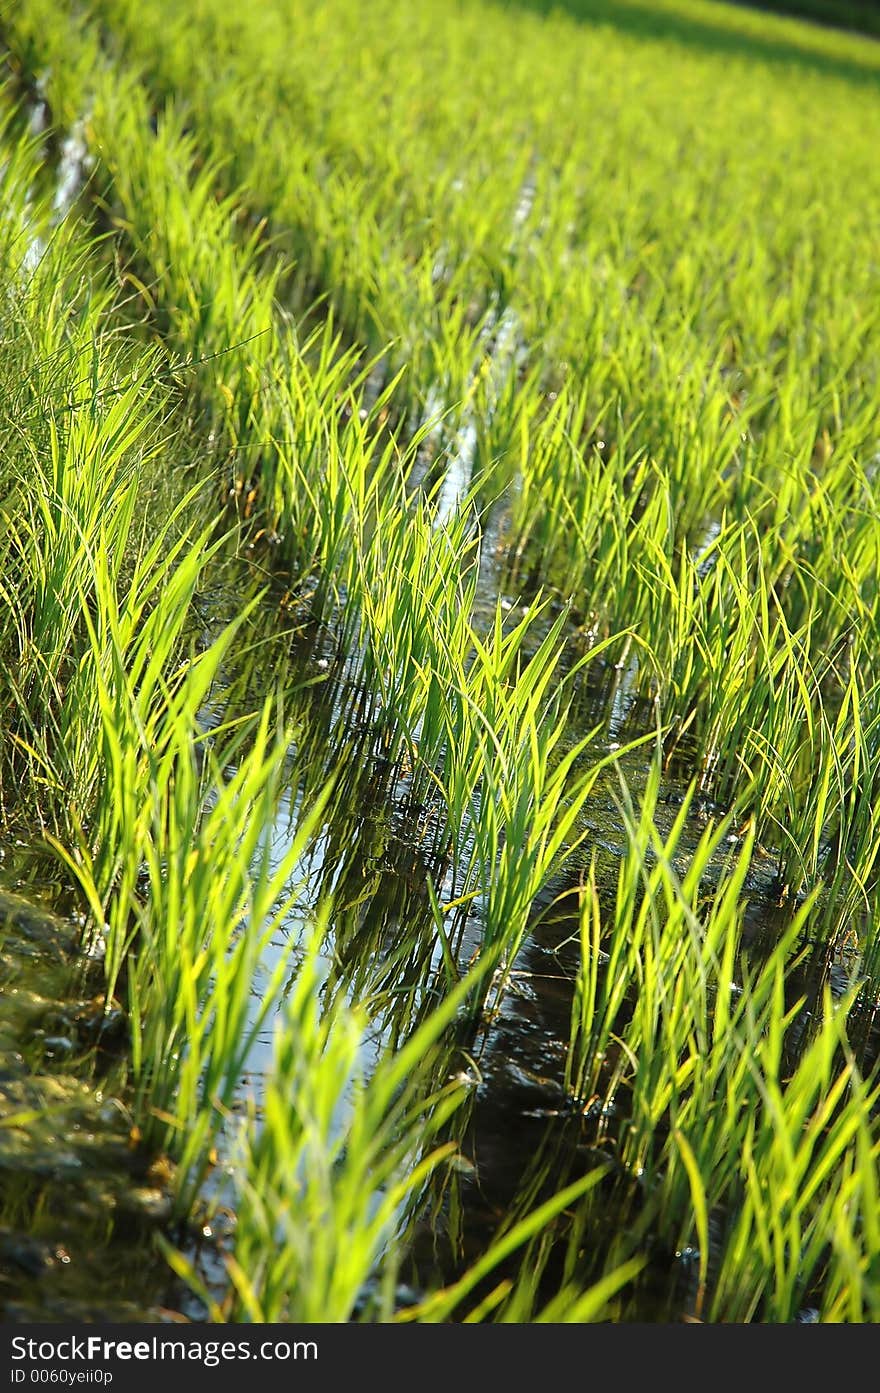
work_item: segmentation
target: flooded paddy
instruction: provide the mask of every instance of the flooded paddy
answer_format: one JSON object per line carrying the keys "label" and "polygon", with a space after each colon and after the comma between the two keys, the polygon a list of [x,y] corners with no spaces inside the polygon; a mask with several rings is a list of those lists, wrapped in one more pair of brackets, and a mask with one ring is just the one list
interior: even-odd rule
{"label": "flooded paddy", "polygon": [[[473,4],[424,22],[388,0],[364,18],[361,71],[350,74],[340,24],[280,0],[265,20],[279,42],[214,6],[171,23],[165,1],[101,0],[98,24],[29,0],[3,33],[11,55],[0,236],[3,479],[0,612],[0,877],[0,1295],[3,1319],[859,1321],[876,1317],[878,768],[876,409],[875,265],[849,213],[848,186],[879,198],[870,136],[880,119],[869,51],[790,74],[783,37],[733,66],[685,51],[693,25],[621,23],[604,4],[546,18],[533,7]],[[486,58],[425,106],[425,61],[461,77],[460,44]],[[313,47],[348,80],[324,90],[300,55]],[[803,116],[802,81],[830,113],[820,139]],[[736,140],[716,118],[723,85]],[[769,103],[773,140],[751,138]],[[846,73],[859,67],[857,118]]]}
{"label": "flooded paddy", "polygon": [[[180,1248],[218,1302],[227,1292],[222,1262],[233,1236],[237,1128],[244,1117],[260,1128],[262,1090],[272,1065],[274,1021],[264,1022],[249,1051],[198,1212],[182,1226],[173,1220],[173,1161],[142,1144],[126,1079],[128,1024],[121,1002],[105,1003],[99,951],[83,954],[78,900],[38,846],[17,845],[4,856],[0,898],[4,1016],[2,1053],[3,1320],[203,1320],[205,1304],[173,1274],[155,1244],[157,1233]],[[414,1219],[402,1257],[395,1298],[401,1313],[469,1270],[501,1227],[597,1166],[605,1176],[588,1220],[591,1244],[612,1246],[621,1229],[637,1223],[641,1187],[617,1155],[627,1123],[625,1090],[581,1096],[568,1074],[574,989],[580,963],[578,903],[590,857],[598,854],[611,902],[617,863],[627,853],[618,779],[638,798],[654,757],[650,747],[624,757],[584,808],[584,848],[573,868],[551,880],[532,908],[532,922],[493,1017],[456,1031],[450,1061],[467,1096],[454,1125],[455,1165]],[[322,952],[326,989],[381,1002],[365,1046],[366,1070],[442,990],[442,962],[428,887],[433,882],[453,902],[457,888],[438,846],[430,808],[413,800],[406,775],[388,765],[358,729],[363,697],[350,664],[339,665],[331,634],[279,636],[269,603],[262,626],[271,657],[236,681],[222,680],[201,714],[203,730],[230,716],[227,694],[246,707],[248,687],[278,661],[294,698],[299,739],[289,752],[292,787],[279,806],[269,844],[282,862],[307,788],[297,786],[303,764],[338,776],[332,812],[293,873],[300,888],[296,903],[264,949],[251,986],[256,1000],[287,956],[330,887],[336,914]],[[695,1317],[695,1252],[658,1242],[618,1313],[621,1319],[678,1320]],[[752,955],[769,954],[791,911],[780,903],[776,857],[757,850],[749,864],[744,942]],[[603,729],[602,752],[613,751],[649,711],[636,697],[621,701],[619,674],[611,669],[601,683],[578,692],[577,723]],[[859,977],[859,954],[821,944],[809,950],[788,994],[805,1002],[792,1028],[792,1048],[827,982],[840,995]],[[570,1264],[571,1237],[562,1224],[541,1264],[541,1287],[549,1300]],[[704,801],[691,810],[675,855],[682,875],[707,824],[724,811]],[[661,837],[667,837],[688,787],[669,773],[663,781],[654,819]],[[229,569],[247,586],[248,564],[226,562],[222,583],[208,588],[215,627],[232,598]],[[483,925],[477,903],[457,939],[457,959],[464,965],[478,952]],[[731,832],[707,876],[719,879],[740,838]],[[475,608],[490,614],[493,594],[482,581]],[[581,1262],[581,1281],[597,1279],[602,1263]],[[364,1319],[374,1310],[368,1283],[359,1310]]]}

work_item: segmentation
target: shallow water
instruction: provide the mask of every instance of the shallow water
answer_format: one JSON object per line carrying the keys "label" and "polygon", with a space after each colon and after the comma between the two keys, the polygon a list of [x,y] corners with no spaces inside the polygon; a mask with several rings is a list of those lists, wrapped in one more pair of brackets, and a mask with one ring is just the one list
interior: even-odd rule
{"label": "shallow water", "polygon": [[36,898],[27,899],[0,881],[0,1251],[0,1319],[7,1321],[56,1320],[161,1320],[169,1302],[184,1300],[152,1240],[169,1219],[166,1163],[141,1149],[122,1092],[114,1092],[106,1083],[107,1064],[125,1045],[125,1027],[118,1010],[104,1011],[100,966],[80,955],[79,924],[42,906]]}

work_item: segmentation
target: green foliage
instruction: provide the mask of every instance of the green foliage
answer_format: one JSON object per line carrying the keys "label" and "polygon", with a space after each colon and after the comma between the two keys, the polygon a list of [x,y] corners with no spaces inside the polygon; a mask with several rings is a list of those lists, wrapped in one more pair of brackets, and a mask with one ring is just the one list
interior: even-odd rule
{"label": "green foliage", "polygon": [[[829,1320],[877,1318],[877,1080],[847,1029],[855,1002],[876,1003],[879,711],[877,455],[880,392],[875,225],[880,204],[880,60],[873,44],[698,0],[517,5],[283,0],[240,13],[220,1],[96,0],[88,8],[25,0],[4,21],[4,39],[61,129],[80,129],[93,164],[88,193],[105,235],[52,201],[37,140],[3,123],[0,219],[0,626],[3,816],[37,819],[85,898],[92,951],[103,953],[107,1001],[126,1000],[131,1103],[147,1144],[175,1156],[177,1214],[193,1212],[218,1149],[228,1151],[242,1075],[271,1021],[275,1057],[235,1155],[234,1198],[240,1216],[226,1305],[204,1293],[215,1318],[347,1320],[380,1270],[379,1319],[394,1316],[393,1275],[417,1216],[444,1195],[462,1112],[455,1053],[501,1011],[537,913],[561,876],[580,878],[576,975],[564,1083],[572,1108],[626,1119],[602,1136],[627,1224],[592,1264],[583,1255],[606,1166],[523,1195],[487,1252],[411,1312],[412,1319],[590,1319],[623,1313],[658,1244],[697,1253],[692,1315],[712,1320],[789,1320],[807,1303]],[[363,925],[373,863],[401,851],[400,836],[364,832],[366,789],[376,806],[421,810],[407,850],[416,881],[390,949]],[[253,632],[278,590],[286,612],[323,635],[322,678],[261,668]],[[614,875],[586,853],[592,802],[645,742],[657,751],[645,778],[619,784],[622,855]],[[197,598],[232,536],[266,590],[248,588],[233,622],[204,624]],[[866,977],[849,997],[804,999],[798,974],[807,942],[832,953],[854,942]],[[771,851],[787,919],[763,957],[748,953],[743,925],[761,850]],[[614,728],[578,716],[584,687],[606,683]],[[662,782],[683,767],[688,794],[663,832]],[[306,868],[323,838],[326,870],[316,890]],[[167,1249],[175,1269],[198,1283],[186,1256]],[[281,855],[274,844],[282,807],[290,812]]]}

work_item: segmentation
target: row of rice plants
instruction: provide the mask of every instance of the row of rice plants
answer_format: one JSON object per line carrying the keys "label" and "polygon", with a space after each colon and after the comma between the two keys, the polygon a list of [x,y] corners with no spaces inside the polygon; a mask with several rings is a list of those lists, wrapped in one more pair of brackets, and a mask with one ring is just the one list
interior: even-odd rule
{"label": "row of rice plants", "polygon": [[[811,696],[823,692],[819,681],[827,676],[820,666],[822,656],[840,635],[853,612],[869,634],[873,619],[869,583],[872,534],[866,523],[865,536],[867,549],[858,548],[861,561],[852,588],[860,603],[854,607],[849,601],[849,591],[831,605],[832,623],[828,624],[824,605],[821,620],[809,598],[815,586],[813,563],[800,571],[802,584],[778,581],[776,588],[764,578],[763,546],[749,547],[757,529],[751,524],[751,503],[743,491],[761,477],[760,467],[737,470],[732,482],[701,468],[692,480],[708,500],[717,498],[716,485],[732,493],[738,517],[734,526],[722,528],[721,542],[713,547],[721,561],[710,555],[699,560],[711,562],[701,573],[700,562],[690,555],[687,534],[698,519],[695,513],[681,532],[682,500],[689,496],[691,479],[686,462],[694,456],[689,443],[705,435],[705,425],[695,432],[688,413],[666,415],[664,405],[671,397],[644,394],[646,340],[634,334],[632,349],[622,351],[638,372],[634,374],[638,387],[619,414],[637,436],[641,430],[649,443],[649,452],[660,456],[663,464],[648,471],[648,478],[661,480],[654,496],[661,502],[643,513],[629,504],[635,530],[649,517],[637,538],[645,547],[634,567],[630,555],[620,586],[622,607],[629,598],[635,611],[651,616],[641,635],[643,644],[659,655],[656,665],[663,692],[663,714],[677,717],[677,729],[686,726],[703,742],[700,756],[707,770],[730,767],[734,751],[747,749],[746,734],[757,743],[763,736],[775,762],[768,764],[778,785],[801,761],[798,725],[812,708]],[[339,588],[346,598],[349,614],[366,615],[367,663],[371,651],[378,655],[371,684],[381,693],[375,710],[392,713],[385,723],[410,749],[417,748],[425,712],[429,717],[425,767],[435,764],[426,757],[431,748],[445,759],[457,758],[455,740],[444,741],[439,734],[450,719],[436,714],[450,701],[450,684],[439,680],[447,658],[441,643],[434,647],[426,619],[432,608],[426,604],[414,630],[409,627],[413,596],[420,597],[422,588],[412,580],[421,575],[426,548],[434,547],[429,526],[423,523],[424,548],[409,540],[417,535],[407,527],[392,535],[404,538],[406,562],[392,571],[381,567],[384,548],[374,554],[373,562],[364,564],[370,548],[360,538],[348,554],[358,561],[347,570],[352,583]],[[535,744],[527,684],[521,700],[505,701],[504,681],[484,687],[472,676],[480,671],[481,659],[451,691],[456,722],[461,723],[458,707],[477,712],[470,724],[479,763],[464,767],[452,803],[471,818],[473,790],[478,789],[482,801],[476,823],[478,847],[481,833],[485,833],[483,852],[477,851],[471,865],[477,869],[467,884],[480,883],[490,917],[497,865],[504,865],[505,828],[519,829],[528,845],[520,813],[530,817],[535,808],[534,791],[537,776],[541,793],[547,788],[546,754],[558,740],[557,710],[537,739],[537,759],[519,759],[528,740]],[[824,832],[840,820],[842,808],[852,809],[858,799],[861,810],[858,826],[849,828],[863,845],[851,880],[867,890],[874,853],[870,793],[873,758],[872,722],[863,719],[866,700],[870,704],[870,690],[855,684],[851,665],[841,676],[828,714],[820,708],[820,718],[813,723],[821,735],[814,737],[807,717],[808,735],[818,742],[821,778],[810,777],[809,771],[799,784],[786,787],[784,809],[803,813],[804,790],[819,790],[809,807],[808,839],[797,838],[798,854],[806,844],[813,847],[815,863]],[[661,290],[656,302],[637,305],[631,319],[635,323],[660,322],[663,297],[668,298],[670,283],[677,293],[675,277],[657,277]],[[754,293],[761,282],[756,276],[742,302],[749,313],[748,332],[757,337],[767,304]],[[769,800],[758,782],[757,791],[747,790],[760,810],[782,822],[778,790],[765,775],[763,782],[772,787],[774,801]],[[516,912],[504,930],[512,932],[512,943],[525,931],[523,914],[532,896],[516,892]],[[547,866],[540,831],[537,840],[536,878],[526,877],[532,891],[541,885]],[[786,535],[779,525],[770,535],[767,556],[777,550],[790,557]],[[828,516],[838,518],[842,493],[837,485],[824,496]],[[521,419],[529,432],[542,420],[539,408],[533,403],[523,409]],[[520,452],[525,492],[532,453],[528,436]],[[384,524],[381,519],[370,536],[388,537],[396,523],[390,511]],[[608,502],[597,509],[590,504],[582,509],[587,518],[594,515],[607,527]],[[761,439],[778,445],[773,432],[778,427],[771,421],[761,420]],[[462,815],[452,819],[452,840],[464,846]],[[467,682],[477,681],[480,706],[468,705]],[[667,463],[670,443],[677,444],[674,457],[681,476],[670,475]],[[785,596],[792,594],[803,610],[792,618],[785,607]],[[780,420],[787,431],[793,411],[783,395]],[[382,578],[393,603],[385,610],[373,597],[381,594]],[[687,325],[680,344],[692,346],[697,336],[692,325]],[[831,551],[820,556],[824,575],[831,571]],[[817,492],[811,476],[801,476],[810,498]],[[455,584],[455,564],[439,573]],[[504,723],[501,729],[484,716],[488,709]],[[702,375],[698,370],[693,377],[694,391],[702,390]],[[795,302],[793,319],[801,319],[805,303]],[[674,363],[674,339],[672,351],[664,344],[665,361]],[[611,629],[621,616],[612,610],[606,621]],[[770,730],[764,729],[768,704],[774,721]],[[506,730],[518,735],[512,746],[505,746]],[[841,587],[836,584],[827,587],[833,601]],[[482,665],[495,674],[499,665],[492,660]],[[812,462],[816,438],[814,423],[809,457]],[[793,356],[783,360],[784,369],[793,371]],[[326,429],[317,448],[323,460]],[[552,463],[545,472],[553,481],[556,465]],[[756,600],[751,591],[756,572],[758,593]],[[800,417],[796,434],[806,439]],[[569,524],[567,510],[556,528]],[[799,390],[804,391],[808,378],[798,378]],[[832,261],[825,252],[819,260],[823,266]],[[730,455],[726,455],[721,467],[730,470]],[[369,583],[359,587],[357,577],[369,577]],[[862,451],[865,432],[854,444]],[[749,756],[743,762],[750,781]],[[295,490],[282,489],[282,508],[287,494]],[[854,845],[853,837],[847,837],[847,851]],[[622,473],[622,484],[629,482],[628,471]],[[449,593],[446,582],[441,583],[440,592]],[[710,705],[701,706],[708,691]],[[525,712],[526,726],[517,723]],[[557,495],[568,503],[564,489]],[[528,546],[528,526],[522,538]],[[326,584],[327,567],[320,568]],[[334,535],[341,536],[344,529],[337,528]],[[507,903],[499,893],[497,903]],[[466,753],[467,740],[459,746]],[[669,392],[675,375],[670,373]],[[523,786],[522,800],[516,791]],[[730,423],[723,424],[730,436]],[[726,609],[732,608],[733,622]],[[777,591],[783,591],[782,605]],[[643,583],[637,588],[634,577]]]}
{"label": "row of rice plants", "polygon": [[[120,530],[110,533],[117,513],[96,495],[79,520],[60,497],[56,473],[44,485],[46,497],[81,546],[61,553],[79,564],[58,569],[55,600],[69,583],[71,620],[79,633],[79,687],[66,697],[65,719],[43,736],[43,748],[25,745],[33,769],[50,771],[58,804],[54,844],[84,891],[92,913],[91,934],[104,954],[108,1002],[124,981],[130,1030],[135,1113],[148,1145],[168,1147],[179,1163],[175,1192],[180,1213],[190,1211],[205,1175],[217,1130],[228,1113],[250,1053],[288,971],[288,953],[280,955],[258,1011],[249,998],[264,949],[291,903],[290,879],[321,813],[322,799],[312,805],[280,864],[272,864],[268,847],[287,742],[270,749],[269,712],[241,750],[241,733],[213,748],[223,732],[200,735],[198,714],[242,625],[236,621],[205,651],[186,660],[179,647],[196,585],[212,548],[211,533],[173,532],[181,505],[164,518],[155,535],[130,536],[142,478],[132,465]],[[111,430],[123,410],[149,426],[162,409],[161,399],[144,403],[144,379],[136,376],[131,392],[112,396],[106,409],[96,368],[90,414],[109,409]],[[72,486],[90,478],[114,489],[114,459],[89,437],[68,474]],[[241,1245],[256,1274],[237,1283],[250,1296],[274,1239],[265,1233],[257,1246],[245,1209]],[[349,1309],[396,1211],[396,1201],[372,1225],[358,1281],[348,1284]],[[16,531],[18,560],[36,566],[47,550],[45,529],[35,524]],[[388,1097],[372,1085],[353,1122],[371,1139]],[[301,1087],[308,1091],[338,1080],[335,1057],[319,1049]],[[291,1100],[286,1073],[266,1094],[286,1098],[287,1144],[306,1097]],[[109,294],[85,329],[97,341],[109,316]],[[259,1180],[270,1133],[263,1131],[249,1164]],[[449,1007],[431,1017],[427,1033],[437,1035],[452,1013]],[[78,775],[79,799],[71,808],[67,766]],[[363,1169],[364,1157],[349,1133],[346,1154]],[[23,594],[10,597],[25,624],[31,621]],[[412,1125],[406,1135],[407,1153],[424,1141]],[[394,621],[375,626],[376,642],[386,642]],[[401,717],[380,690],[385,721]],[[58,269],[47,254],[38,273],[57,277]],[[44,427],[56,403],[43,399],[39,421]],[[372,1204],[360,1178],[354,1192],[361,1206]],[[39,496],[40,481],[32,467],[26,493]],[[431,543],[416,514],[412,537]],[[82,416],[67,412],[74,444]],[[336,1008],[334,1035],[351,1030]],[[380,564],[372,542],[360,565]],[[70,662],[71,636],[55,660]],[[321,1209],[310,1219],[319,1233],[326,1217]],[[299,1197],[303,1223],[313,1196]],[[339,1242],[350,1242],[350,1225],[340,1226]],[[81,752],[87,742],[92,756],[85,772]],[[441,1124],[444,1113],[433,1110],[431,1129]],[[449,552],[460,571],[460,549]],[[43,463],[31,447],[31,465]],[[285,1288],[287,1302],[301,1299]],[[22,697],[24,719],[32,707]],[[413,1057],[422,1053],[424,1030]]]}
{"label": "row of rice plants", "polygon": [[823,1319],[872,1319],[878,1295],[871,1274],[876,1250],[872,1204],[876,1190],[878,1149],[871,1118],[876,1108],[876,1078],[863,1080],[847,1040],[845,1021],[856,992],[834,999],[827,988],[817,1004],[795,994],[785,964],[810,909],[804,905],[763,962],[742,948],[743,887],[751,850],[751,834],[732,852],[730,868],[707,903],[705,887],[708,863],[729,838],[729,820],[707,830],[683,869],[676,851],[689,808],[685,802],[667,838],[659,838],[652,818],[661,781],[656,763],[640,808],[623,798],[628,837],[612,919],[599,906],[594,875],[586,884],[581,904],[582,966],[574,1007],[570,1082],[582,1098],[599,1100],[603,1117],[618,1107],[624,1120],[612,1142],[627,1175],[640,1177],[629,1240],[637,1247],[649,1232],[664,1234],[670,1246],[689,1253],[697,1269],[692,1314],[705,1319],[791,1321],[803,1308],[820,1307]]}
{"label": "row of rice plants", "polygon": [[[600,155],[581,135],[549,189],[541,190],[538,168],[552,163],[560,136],[538,124],[532,170],[522,177],[523,209],[512,208],[510,170],[484,171],[480,150],[512,147],[517,110],[542,123],[541,91],[517,103],[523,74],[514,63],[474,138],[465,139],[461,104],[438,102],[420,120],[355,134],[360,75],[324,93],[323,121],[301,116],[311,73],[276,58],[319,43],[330,73],[341,57],[331,15],[282,5],[253,27],[211,9],[187,19],[105,6],[113,39],[144,62],[159,95],[182,91],[182,63],[203,146],[224,151],[256,216],[267,212],[280,247],[308,210],[310,235],[334,236],[335,176],[344,182],[346,217],[335,228],[347,269],[332,261],[321,273],[298,243],[303,276],[334,294],[369,265],[373,282],[338,304],[353,334],[378,343],[363,327],[370,316],[400,336],[408,394],[427,401],[439,382],[448,398],[481,391],[472,369],[476,330],[505,303],[514,306],[524,343],[541,345],[539,367],[506,402],[503,419],[476,414],[486,435],[474,492],[488,496],[519,471],[513,514],[517,546],[605,632],[632,627],[642,639],[639,681],[658,690],[672,748],[685,729],[708,788],[725,799],[737,794],[761,815],[763,834],[787,823],[790,804],[821,777],[809,748],[798,746],[804,700],[823,682],[835,686],[840,646],[857,627],[872,653],[876,536],[870,463],[875,449],[876,377],[870,366],[876,319],[859,308],[870,303],[870,273],[845,191],[854,181],[873,190],[866,131],[854,128],[848,89],[820,72],[773,88],[778,140],[720,167],[716,63],[699,66],[688,103],[653,129],[649,112],[675,79],[642,56],[630,79],[649,86],[638,117],[638,193],[599,163],[590,223],[571,196]],[[371,58],[394,43],[418,72],[428,53],[451,65],[461,36],[529,34],[542,54],[561,33],[524,16],[478,25],[479,9],[453,25],[432,14],[435,44],[419,51],[389,5],[370,30]],[[309,467],[286,458],[269,468],[280,503],[273,526],[288,539],[302,530],[302,490],[289,485],[290,468]],[[737,99],[724,110],[746,126],[777,70],[758,63],[737,70]],[[810,159],[797,176],[787,169],[791,208],[768,207],[766,192],[792,143],[809,141]],[[191,69],[189,36],[203,23],[207,52],[225,54],[237,79],[233,100],[209,64]],[[821,141],[804,129],[802,81],[818,82],[832,113]],[[300,148],[314,161],[303,170],[277,157],[294,84]],[[431,259],[430,304],[415,309],[400,289]],[[669,163],[689,138],[706,158],[676,173],[674,203],[667,194]],[[638,42],[602,29],[603,55],[637,61]],[[685,259],[673,227],[706,199],[714,215],[694,221]],[[154,242],[164,204],[127,197]],[[432,214],[416,243],[409,220],[428,197],[425,170],[431,171]],[[462,173],[448,200],[435,172],[447,163]],[[867,655],[860,663],[861,699],[870,706],[874,675]],[[484,263],[502,261],[509,293],[497,294]],[[780,805],[778,790],[792,764],[804,772]],[[411,335],[417,323],[433,356],[425,367]],[[266,130],[265,91],[278,95],[278,119]],[[783,845],[784,876],[797,890],[800,874]],[[581,78],[571,97],[571,112],[592,99]],[[383,221],[380,257],[374,233],[350,224]],[[828,807],[825,841],[832,840],[839,807]],[[313,167],[326,171],[332,147],[332,177],[314,181]],[[268,31],[292,43],[268,46]],[[460,307],[477,302],[469,324]]]}

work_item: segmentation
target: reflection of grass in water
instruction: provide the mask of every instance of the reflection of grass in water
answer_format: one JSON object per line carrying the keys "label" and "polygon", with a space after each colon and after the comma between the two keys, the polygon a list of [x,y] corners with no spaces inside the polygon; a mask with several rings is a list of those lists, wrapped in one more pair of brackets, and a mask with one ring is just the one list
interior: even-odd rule
{"label": "reflection of grass in water", "polygon": [[[251,609],[199,654],[190,648],[192,610],[217,531],[201,532],[209,490],[141,527],[142,482],[181,423],[152,357],[117,342],[107,282],[77,296],[90,255],[73,228],[57,234],[0,355],[11,415],[3,625],[5,699],[17,739],[4,786],[31,788],[106,941],[107,984],[127,996],[135,1096],[145,1132],[178,1155],[178,1209],[190,1209],[254,1037],[286,987],[310,1065],[282,1030],[261,1128],[249,1139],[234,1279],[239,1313],[345,1313],[425,1175],[411,1169],[442,1117],[424,1102],[443,1081],[407,1042],[443,1036],[434,1001],[498,1005],[534,909],[572,853],[605,751],[567,725],[583,677],[566,652],[572,626],[592,662],[624,661],[633,694],[654,702],[663,760],[692,760],[703,807],[713,796],[731,811],[682,862],[677,840],[695,791],[665,841],[654,831],[658,774],[622,814],[628,851],[612,896],[596,900],[588,882],[567,1081],[573,1108],[607,1095],[627,1120],[604,1134],[621,1188],[638,1186],[639,1214],[586,1270],[575,1261],[594,1175],[551,1198],[527,1181],[495,1246],[419,1315],[594,1317],[657,1245],[694,1254],[697,1315],[788,1319],[808,1296],[831,1318],[875,1312],[872,1101],[842,1032],[848,1004],[824,1003],[794,1049],[796,945],[803,933],[833,948],[874,906],[877,662],[873,275],[850,191],[874,208],[877,111],[866,50],[845,39],[800,40],[796,98],[779,71],[727,61],[734,49],[781,58],[782,27],[683,2],[651,20],[690,45],[653,38],[642,7],[621,4],[602,31],[476,5],[456,16],[380,3],[362,16],[361,66],[351,71],[346,1],[297,13],[294,43],[282,7],[251,20],[108,0],[99,8],[158,92],[187,89],[189,112],[152,115],[149,88],[53,7],[31,0],[9,24],[14,45],[50,66],[49,92],[62,119],[88,107],[127,280],[176,361],[207,358],[173,389],[176,408],[205,434],[255,563],[286,572],[289,608],[323,621],[322,662],[341,692],[338,705],[306,702],[279,666],[258,695],[202,733],[199,712],[254,633]],[[336,957],[322,1001],[287,941],[260,1007],[249,999],[263,947],[296,900],[303,859],[320,831],[327,851],[318,923],[339,924]],[[471,497],[439,527],[434,500],[412,500],[406,476],[432,438],[404,435],[439,398],[476,433]],[[753,836],[775,844],[780,898],[801,906],[762,965],[745,969],[738,946]],[[541,599],[483,633],[472,619],[481,533],[500,497],[499,570],[511,594],[547,586],[570,608],[549,634]],[[386,353],[389,386],[368,398],[365,362],[327,327],[302,346],[276,301],[324,289],[350,342]],[[377,1039],[375,1078],[357,1097],[336,1152],[337,1104],[367,1024]],[[404,856],[380,809],[411,807],[413,901],[398,891],[383,908],[384,861],[399,882]],[[3,176],[20,197],[4,206],[7,280],[31,157],[20,151]],[[521,345],[500,382],[488,329],[510,305]],[[288,782],[298,793],[289,856],[272,852],[273,824]],[[389,1141],[384,1191],[364,1178],[374,1136]],[[740,856],[713,891],[706,873],[735,830]],[[364,828],[362,761],[382,780],[374,823]],[[394,1049],[413,1072],[412,1117],[400,1114]],[[298,1241],[277,1247],[270,1196]],[[84,358],[89,387],[77,411],[67,409]],[[322,1281],[350,1236],[338,1286]],[[484,969],[478,985],[461,980],[471,951]],[[312,1155],[316,1190],[300,1185],[304,1155]],[[266,121],[266,91],[279,93],[277,120]],[[292,273],[275,260],[275,247],[300,258]],[[482,58],[460,71],[457,45]]]}

